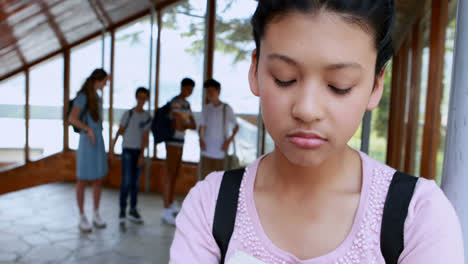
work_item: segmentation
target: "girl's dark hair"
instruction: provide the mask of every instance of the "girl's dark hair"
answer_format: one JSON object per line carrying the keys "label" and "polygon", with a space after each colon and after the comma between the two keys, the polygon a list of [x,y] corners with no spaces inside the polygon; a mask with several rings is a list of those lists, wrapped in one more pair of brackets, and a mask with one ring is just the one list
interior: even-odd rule
{"label": "girl's dark hair", "polygon": [[290,12],[311,13],[317,13],[321,11],[328,11],[340,15],[347,20],[364,28],[374,35],[375,45],[377,51],[376,70],[376,76],[380,73],[386,63],[391,57],[393,53],[392,42],[392,34],[395,17],[394,0],[258,0],[258,6],[251,20],[253,28],[253,33],[257,50],[257,63],[260,55],[260,41],[264,36],[267,25],[273,20]]}
{"label": "girl's dark hair", "polygon": [[84,93],[87,97],[87,108],[90,114],[94,121],[98,122],[100,118],[99,115],[99,111],[98,98],[95,87],[95,81],[103,81],[108,75],[106,71],[102,69],[95,69],[91,74],[86,80],[80,89],[79,94]]}

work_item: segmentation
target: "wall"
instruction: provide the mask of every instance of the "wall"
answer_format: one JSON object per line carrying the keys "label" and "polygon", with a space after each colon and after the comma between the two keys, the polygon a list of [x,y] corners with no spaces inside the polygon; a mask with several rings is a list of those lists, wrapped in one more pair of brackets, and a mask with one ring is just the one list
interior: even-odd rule
{"label": "wall", "polygon": [[[25,165],[5,171],[0,171],[0,194],[11,192],[44,184],[59,182],[75,182],[75,152],[69,151],[50,156],[35,162],[31,162]],[[178,195],[185,195],[196,184],[198,171],[197,164],[184,163],[177,181],[175,192]],[[164,173],[164,160],[151,160],[150,191],[160,193],[162,192],[162,180]],[[120,160],[118,158],[110,163],[110,172],[105,178],[104,182],[107,187],[119,188],[121,179],[121,165]],[[141,176],[140,190],[145,190],[145,174]]]}

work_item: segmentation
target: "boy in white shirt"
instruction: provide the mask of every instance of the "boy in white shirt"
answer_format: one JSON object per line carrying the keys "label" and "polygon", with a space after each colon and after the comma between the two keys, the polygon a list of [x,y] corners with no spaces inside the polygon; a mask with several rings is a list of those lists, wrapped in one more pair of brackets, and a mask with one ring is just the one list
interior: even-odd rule
{"label": "boy in white shirt", "polygon": [[[199,130],[201,155],[201,180],[203,180],[210,172],[224,170],[224,160],[230,145],[238,131],[239,127],[237,123],[235,115],[232,108],[227,104],[220,101],[219,97],[221,89],[221,86],[219,82],[213,79],[210,79],[204,82],[204,89],[206,89],[206,95],[208,102],[202,113]],[[234,127],[231,133],[228,132],[230,127]]]}

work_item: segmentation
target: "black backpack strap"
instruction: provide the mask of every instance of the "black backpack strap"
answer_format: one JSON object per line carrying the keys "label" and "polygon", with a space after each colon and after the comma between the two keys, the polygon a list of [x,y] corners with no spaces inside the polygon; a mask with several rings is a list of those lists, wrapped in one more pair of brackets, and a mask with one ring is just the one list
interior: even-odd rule
{"label": "black backpack strap", "polygon": [[216,205],[212,232],[218,246],[220,248],[221,254],[220,264],[224,264],[225,259],[228,247],[234,228],[238,204],[239,191],[245,168],[228,171],[224,173],[219,192]]}
{"label": "black backpack strap", "polygon": [[128,126],[130,121],[133,114],[133,108],[129,110],[128,111],[128,115],[126,123],[124,127],[126,130]]}
{"label": "black backpack strap", "polygon": [[386,263],[389,264],[398,264],[398,259],[404,248],[404,225],[407,215],[409,206],[418,178],[396,171],[391,182],[386,199],[384,207],[381,231],[381,251]]}

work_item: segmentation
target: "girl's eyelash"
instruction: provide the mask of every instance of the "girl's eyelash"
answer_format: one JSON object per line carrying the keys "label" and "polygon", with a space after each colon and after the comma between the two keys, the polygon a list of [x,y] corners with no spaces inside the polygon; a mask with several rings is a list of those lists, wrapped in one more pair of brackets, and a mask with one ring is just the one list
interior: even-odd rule
{"label": "girl's eyelash", "polygon": [[282,87],[286,87],[291,85],[295,83],[297,81],[295,80],[287,81],[285,82],[275,78],[275,83],[280,86]]}
{"label": "girl's eyelash", "polygon": [[342,95],[347,94],[351,89],[352,88],[344,89],[340,89],[331,85],[329,85],[329,86],[333,92],[338,93],[336,94]]}

